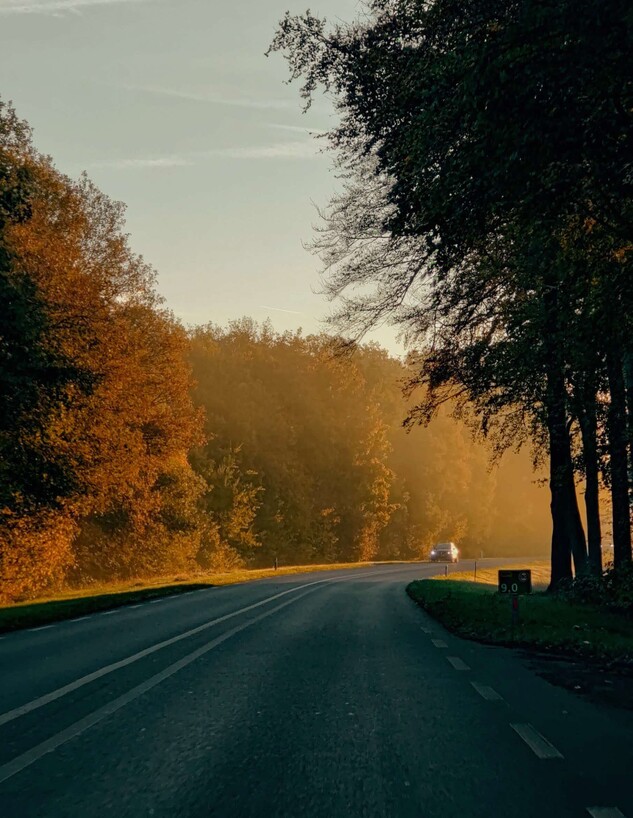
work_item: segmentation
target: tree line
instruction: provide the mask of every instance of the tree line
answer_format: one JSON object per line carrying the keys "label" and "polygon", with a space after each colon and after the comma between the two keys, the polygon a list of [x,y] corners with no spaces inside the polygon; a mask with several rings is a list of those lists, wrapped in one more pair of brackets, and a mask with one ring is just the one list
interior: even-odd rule
{"label": "tree line", "polygon": [[468,427],[443,410],[434,426],[405,433],[401,426],[407,410],[401,387],[414,370],[373,344],[359,345],[353,356],[339,356],[337,338],[277,332],[245,318],[222,328],[212,324],[185,330],[157,295],[155,271],[128,245],[122,205],[111,201],[85,177],[72,181],[34,148],[30,129],[8,104],[0,103],[0,296],[3,309],[0,330],[0,596],[4,601],[31,597],[61,587],[179,572],[227,570],[237,566],[419,558],[437,539],[458,539],[465,553],[523,553],[540,548],[545,530],[543,491],[535,484],[528,455],[508,457],[495,471],[488,468],[488,449],[472,440]]}
{"label": "tree line", "polygon": [[[630,569],[633,454],[632,260],[633,34],[629,2],[622,0],[524,0],[373,0],[362,20],[332,25],[311,13],[283,18],[270,50],[283,53],[307,107],[318,89],[333,97],[340,118],[327,137],[342,172],[343,186],[327,210],[313,246],[324,260],[324,291],[339,304],[335,325],[355,337],[388,320],[402,330],[413,348],[411,389],[423,388],[410,422],[427,422],[446,401],[459,404],[500,449],[527,444],[548,461],[552,528],[552,589],[578,575],[602,573],[601,492],[609,495],[616,569]],[[584,494],[585,531],[575,486],[579,480]]]}

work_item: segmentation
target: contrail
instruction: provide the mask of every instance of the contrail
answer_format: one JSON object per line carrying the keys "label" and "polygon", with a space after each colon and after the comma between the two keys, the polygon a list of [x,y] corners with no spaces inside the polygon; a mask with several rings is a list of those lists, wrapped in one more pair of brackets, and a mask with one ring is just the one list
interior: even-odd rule
{"label": "contrail", "polygon": [[300,315],[305,313],[300,311],[292,310],[281,308],[274,307],[266,305],[259,305],[258,309],[264,309],[283,312],[285,313],[294,314]]}

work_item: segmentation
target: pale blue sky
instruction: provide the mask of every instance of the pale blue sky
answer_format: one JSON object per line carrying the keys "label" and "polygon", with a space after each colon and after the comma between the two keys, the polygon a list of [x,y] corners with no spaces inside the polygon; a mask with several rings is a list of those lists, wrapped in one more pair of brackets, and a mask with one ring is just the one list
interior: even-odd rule
{"label": "pale blue sky", "polygon": [[[304,11],[307,0],[17,0],[0,0],[0,91],[34,127],[37,147],[53,156],[59,168],[75,177],[84,169],[109,196],[127,203],[132,246],[158,269],[160,290],[170,306],[186,323],[220,322],[247,314],[261,320],[269,316],[278,329],[300,327],[313,332],[330,307],[311,290],[318,287],[318,261],[302,248],[317,220],[313,202],[324,206],[336,186],[330,156],[323,156],[308,131],[328,128],[332,114],[325,99],[302,116],[297,87],[285,85],[286,67],[280,56],[263,57],[284,11]],[[352,19],[361,8],[357,0],[316,0],[312,9],[330,18]],[[386,342],[392,335],[386,331],[378,334]]]}

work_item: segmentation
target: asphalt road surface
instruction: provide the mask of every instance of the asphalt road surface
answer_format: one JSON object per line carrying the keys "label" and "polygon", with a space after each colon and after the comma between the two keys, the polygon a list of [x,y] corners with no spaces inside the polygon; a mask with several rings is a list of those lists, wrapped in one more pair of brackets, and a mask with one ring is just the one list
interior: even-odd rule
{"label": "asphalt road surface", "polygon": [[572,818],[633,818],[633,722],[630,713],[598,707],[534,675],[515,652],[478,645],[453,637],[412,603],[403,591],[410,580],[437,572],[439,567],[417,564],[299,575],[200,591],[1,637],[0,643],[0,818],[176,817],[199,818],[378,818]]}

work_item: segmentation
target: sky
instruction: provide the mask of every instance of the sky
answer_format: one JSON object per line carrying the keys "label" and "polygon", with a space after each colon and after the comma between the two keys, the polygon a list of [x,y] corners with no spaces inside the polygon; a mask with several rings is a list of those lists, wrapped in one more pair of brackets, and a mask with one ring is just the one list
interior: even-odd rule
{"label": "sky", "polygon": [[[331,158],[312,134],[331,127],[334,113],[323,98],[304,116],[296,85],[286,85],[287,69],[281,55],[263,56],[285,11],[302,12],[308,0],[283,0],[0,0],[0,92],[34,128],[36,147],[53,157],[58,168],[73,177],[84,171],[113,199],[125,201],[132,247],[158,270],[158,286],[169,307],[187,324],[221,323],[247,314],[258,320],[271,319],[278,330],[302,328],[307,332],[319,331],[331,307],[319,293],[319,261],[304,248],[318,220],[315,205],[325,206],[337,186]],[[352,20],[360,10],[359,0],[314,0],[311,10],[330,19]],[[381,330],[374,337],[394,349],[392,332]]]}

